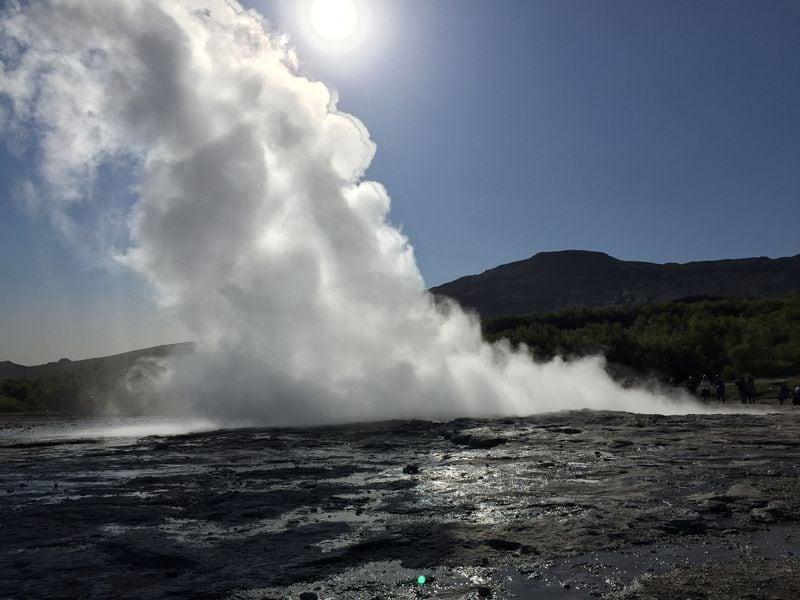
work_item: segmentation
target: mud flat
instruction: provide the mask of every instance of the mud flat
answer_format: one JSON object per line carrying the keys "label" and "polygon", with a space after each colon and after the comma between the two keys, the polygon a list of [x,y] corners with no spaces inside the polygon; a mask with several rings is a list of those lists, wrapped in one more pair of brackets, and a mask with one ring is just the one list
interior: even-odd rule
{"label": "mud flat", "polygon": [[0,598],[151,598],[310,599],[345,598],[726,599],[800,599],[800,412],[791,407],[777,414],[661,416],[585,411],[496,420],[457,420],[445,423],[414,421],[303,429],[239,429],[155,437],[54,436],[75,426],[58,422],[8,421],[0,423]]}

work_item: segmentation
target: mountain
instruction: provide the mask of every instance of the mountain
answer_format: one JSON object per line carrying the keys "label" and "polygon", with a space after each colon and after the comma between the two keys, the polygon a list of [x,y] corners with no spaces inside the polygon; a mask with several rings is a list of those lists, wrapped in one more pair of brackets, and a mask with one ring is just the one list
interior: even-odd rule
{"label": "mountain", "polygon": [[772,297],[800,292],[800,256],[772,259],[767,257],[665,264],[620,260],[601,252],[567,250],[555,252],[541,252],[527,259],[498,266],[477,275],[466,276],[430,289],[434,294],[449,297],[484,316],[515,315],[557,310],[572,307],[591,307],[627,304],[646,304],[695,297]]}
{"label": "mountain", "polygon": [[27,372],[31,367],[29,367],[17,364],[10,361],[0,361],[0,381],[1,379],[25,376]]}
{"label": "mountain", "polygon": [[103,357],[74,361],[64,358],[58,361],[36,366],[24,366],[8,361],[0,362],[0,413],[35,414],[88,415],[114,414],[141,415],[152,411],[157,400],[151,382],[161,374],[165,368],[160,358],[192,352],[193,343],[180,343],[149,348]]}
{"label": "mountain", "polygon": [[46,377],[70,375],[88,372],[95,373],[99,372],[117,374],[123,374],[141,359],[158,358],[179,353],[190,352],[194,345],[190,342],[185,342],[158,346],[131,351],[114,355],[74,361],[67,358],[63,358],[57,361],[35,366],[25,366],[9,361],[0,361],[0,380],[21,377],[32,379]]}

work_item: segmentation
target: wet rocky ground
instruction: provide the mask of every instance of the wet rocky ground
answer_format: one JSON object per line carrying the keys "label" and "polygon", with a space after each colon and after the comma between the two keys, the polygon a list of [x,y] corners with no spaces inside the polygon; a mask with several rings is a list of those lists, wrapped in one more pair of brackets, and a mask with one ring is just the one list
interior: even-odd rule
{"label": "wet rocky ground", "polygon": [[138,598],[315,599],[366,598],[705,599],[800,599],[800,411],[791,407],[774,414],[660,416],[583,411],[498,420],[410,421],[303,429],[236,429],[175,436],[120,438],[36,435],[57,430],[60,424],[12,420],[0,422],[0,598]]}

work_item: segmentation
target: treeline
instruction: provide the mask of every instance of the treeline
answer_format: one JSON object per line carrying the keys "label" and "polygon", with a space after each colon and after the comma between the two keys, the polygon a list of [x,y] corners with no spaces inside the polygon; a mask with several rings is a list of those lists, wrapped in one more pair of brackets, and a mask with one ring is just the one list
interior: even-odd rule
{"label": "treeline", "polygon": [[800,374],[800,295],[769,299],[691,299],[651,305],[619,306],[604,308],[579,308],[550,313],[490,318],[483,321],[484,335],[491,340],[506,338],[515,346],[526,344],[537,359],[549,359],[556,355],[579,356],[602,353],[611,365],[623,366],[642,373],[657,373],[682,379],[702,373],[718,373],[728,379],[750,373],[757,377],[778,377]]}
{"label": "treeline", "polygon": [[14,413],[37,414],[51,413],[67,415],[93,415],[111,412],[132,415],[144,414],[147,410],[150,399],[143,393],[144,387],[139,384],[146,375],[142,369],[149,365],[136,366],[131,370],[123,370],[100,364],[69,369],[60,369],[41,375],[27,375],[0,380],[0,413]]}
{"label": "treeline", "polygon": [[69,414],[81,412],[81,405],[88,404],[90,394],[82,394],[83,387],[78,378],[72,375],[59,375],[46,378],[34,378],[25,376],[17,377],[0,381],[0,413],[24,413],[28,414],[50,412]]}
{"label": "treeline", "polygon": [[34,367],[14,367],[23,371],[0,377],[0,413],[83,415],[109,414],[142,415],[152,411],[157,401],[152,383],[163,371],[164,367],[162,359],[171,355],[190,352],[193,346],[189,344],[176,344],[134,351],[114,356],[78,361],[63,360]]}

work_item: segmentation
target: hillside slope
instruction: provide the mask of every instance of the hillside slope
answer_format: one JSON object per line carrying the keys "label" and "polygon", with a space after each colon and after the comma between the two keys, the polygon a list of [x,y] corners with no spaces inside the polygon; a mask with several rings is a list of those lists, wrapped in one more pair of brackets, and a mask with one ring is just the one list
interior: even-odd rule
{"label": "hillside slope", "polygon": [[65,358],[58,361],[36,366],[24,366],[8,361],[0,362],[0,413],[54,413],[76,415],[112,413],[134,415],[145,414],[155,400],[148,382],[163,370],[161,358],[192,352],[193,343],[180,343],[137,350],[110,356],[74,361]]}
{"label": "hillside slope", "polygon": [[33,366],[27,366],[8,361],[0,361],[0,380],[19,377],[24,377],[32,379],[62,375],[69,375],[81,372],[95,372],[99,371],[117,373],[124,373],[140,359],[163,357],[177,353],[190,352],[194,345],[190,342],[157,346],[108,356],[73,361],[64,357],[59,361]]}

